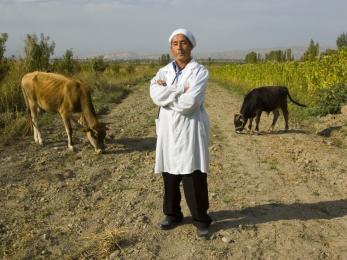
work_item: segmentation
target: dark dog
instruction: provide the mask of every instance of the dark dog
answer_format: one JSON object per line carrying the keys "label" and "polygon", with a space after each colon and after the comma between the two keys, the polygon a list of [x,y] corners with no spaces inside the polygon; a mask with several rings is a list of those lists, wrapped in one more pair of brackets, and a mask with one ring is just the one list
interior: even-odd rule
{"label": "dark dog", "polygon": [[288,123],[288,116],[287,97],[295,104],[302,107],[307,107],[304,105],[299,103],[292,99],[286,86],[265,86],[251,90],[245,97],[239,114],[235,114],[234,118],[234,122],[235,128],[236,133],[240,133],[246,125],[248,120],[250,120],[248,127],[249,130],[252,131],[252,122],[254,117],[256,117],[256,125],[255,129],[257,133],[259,130],[259,125],[261,114],[264,111],[268,113],[273,112],[274,116],[273,121],[269,130],[269,132],[273,130],[277,120],[279,116],[279,109],[282,110],[285,121],[285,128],[286,132],[289,128]]}

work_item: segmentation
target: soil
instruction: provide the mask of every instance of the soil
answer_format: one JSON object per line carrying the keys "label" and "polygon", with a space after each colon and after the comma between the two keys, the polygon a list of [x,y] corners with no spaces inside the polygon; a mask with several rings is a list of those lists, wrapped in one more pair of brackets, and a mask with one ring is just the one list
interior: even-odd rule
{"label": "soil", "polygon": [[[346,115],[330,116],[303,123],[291,118],[289,132],[283,132],[284,124],[282,115],[274,132],[257,134],[236,134],[233,125],[233,114],[239,111],[243,98],[215,83],[211,82],[208,87],[206,106],[211,122],[211,165],[208,179],[210,203],[209,213],[214,221],[211,227],[211,236],[209,240],[197,240],[185,199],[181,203],[185,217],[181,225],[170,231],[162,231],[157,227],[162,218],[162,177],[153,173],[156,140],[154,122],[157,111],[148,94],[148,84],[139,84],[120,104],[116,104],[100,119],[111,124],[106,142],[107,148],[104,154],[96,154],[81,133],[73,133],[77,152],[68,152],[67,140],[61,120],[57,117],[53,124],[43,129],[45,145],[41,147],[35,144],[32,136],[18,137],[9,144],[0,146],[0,258],[7,259],[347,259],[347,140]],[[263,131],[270,125],[272,116],[263,114],[260,127]]]}

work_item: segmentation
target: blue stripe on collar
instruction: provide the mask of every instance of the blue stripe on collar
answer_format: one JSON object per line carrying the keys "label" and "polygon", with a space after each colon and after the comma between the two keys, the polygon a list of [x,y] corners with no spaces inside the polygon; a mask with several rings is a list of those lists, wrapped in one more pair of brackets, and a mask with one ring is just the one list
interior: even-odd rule
{"label": "blue stripe on collar", "polygon": [[179,75],[182,73],[182,69],[181,71],[175,61],[172,62],[175,73],[176,74],[174,79],[171,84],[171,85],[174,84],[175,81],[178,80]]}

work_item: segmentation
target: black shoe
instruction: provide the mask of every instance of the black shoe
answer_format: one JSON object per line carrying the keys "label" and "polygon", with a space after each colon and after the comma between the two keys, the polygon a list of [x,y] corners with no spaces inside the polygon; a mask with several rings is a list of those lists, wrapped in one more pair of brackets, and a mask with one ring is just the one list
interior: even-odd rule
{"label": "black shoe", "polygon": [[167,230],[171,229],[175,227],[181,223],[183,219],[183,216],[178,218],[167,216],[166,216],[164,220],[160,223],[160,228],[163,230]]}
{"label": "black shoe", "polygon": [[209,238],[209,228],[207,227],[198,227],[197,229],[197,233],[196,235],[197,239],[204,240],[208,240]]}

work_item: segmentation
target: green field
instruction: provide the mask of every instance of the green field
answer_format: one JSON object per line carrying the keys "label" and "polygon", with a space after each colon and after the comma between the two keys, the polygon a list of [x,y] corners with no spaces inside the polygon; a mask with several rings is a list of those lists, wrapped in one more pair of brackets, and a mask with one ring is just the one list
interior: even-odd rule
{"label": "green field", "polygon": [[347,50],[342,48],[339,52],[320,57],[313,61],[295,61],[279,63],[280,62],[267,62],[255,64],[240,64],[218,65],[211,65],[210,68],[211,79],[232,88],[238,88],[243,93],[257,86],[272,85],[284,85],[288,87],[292,96],[311,107],[310,113],[320,115],[337,112],[341,102],[347,102]]}

